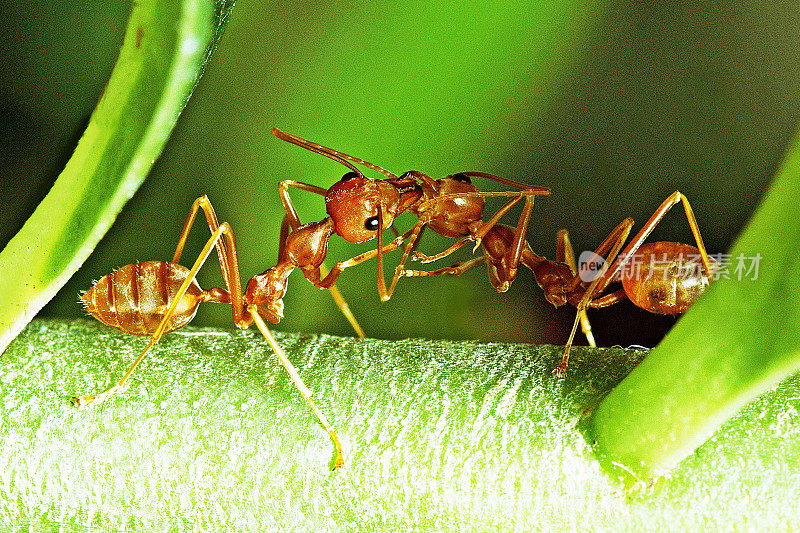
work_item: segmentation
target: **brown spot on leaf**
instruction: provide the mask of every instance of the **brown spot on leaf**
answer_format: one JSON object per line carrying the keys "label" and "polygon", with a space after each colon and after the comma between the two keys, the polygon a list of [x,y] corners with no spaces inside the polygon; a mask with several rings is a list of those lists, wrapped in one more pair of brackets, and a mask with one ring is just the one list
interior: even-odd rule
{"label": "brown spot on leaf", "polygon": [[135,46],[138,50],[141,46],[144,35],[144,30],[141,26],[137,26],[137,30],[135,42]]}

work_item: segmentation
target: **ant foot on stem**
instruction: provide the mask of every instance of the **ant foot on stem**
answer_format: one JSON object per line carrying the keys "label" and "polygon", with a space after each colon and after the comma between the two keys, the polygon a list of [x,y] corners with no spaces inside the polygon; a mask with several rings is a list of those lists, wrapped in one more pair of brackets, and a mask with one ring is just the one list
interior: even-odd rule
{"label": "ant foot on stem", "polygon": [[73,397],[72,402],[75,406],[80,408],[92,404],[96,405],[101,403],[121,389],[120,385],[117,385],[98,395],[92,396],[87,396]]}
{"label": "ant foot on stem", "polygon": [[566,376],[566,372],[567,364],[562,362],[561,364],[560,364],[551,371],[551,375],[558,376],[562,376],[562,377]]}
{"label": "ant foot on stem", "polygon": [[340,451],[337,449],[335,457],[333,466],[333,470],[337,470],[341,469],[344,465],[344,459]]}

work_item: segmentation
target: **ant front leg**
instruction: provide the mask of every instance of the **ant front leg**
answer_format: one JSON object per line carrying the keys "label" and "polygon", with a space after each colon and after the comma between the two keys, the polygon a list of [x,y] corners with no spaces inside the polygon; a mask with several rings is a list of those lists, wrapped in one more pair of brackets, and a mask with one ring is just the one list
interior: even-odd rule
{"label": "ant front leg", "polygon": [[340,468],[344,465],[343,449],[337,434],[325,415],[319,410],[313,400],[311,391],[305,384],[294,366],[285,354],[283,350],[277,342],[259,313],[256,305],[249,305],[248,310],[251,314],[257,327],[268,342],[290,376],[291,379],[300,393],[309,405],[322,426],[326,429],[335,446],[334,470]]}
{"label": "ant front leg", "polygon": [[[380,265],[378,270],[379,276],[378,288],[381,301],[388,301],[393,293],[400,277],[405,276],[407,271],[404,268],[405,263],[411,253],[417,245],[427,223],[425,219],[419,219],[410,231],[410,235],[399,264],[396,268],[390,285],[387,291],[383,278],[382,257],[382,253],[378,253],[378,261]],[[378,249],[382,248],[381,247],[382,236],[379,241]]]}
{"label": "ant front leg", "polygon": [[407,270],[403,270],[403,275],[409,277],[422,277],[442,275],[449,275],[458,276],[475,266],[485,262],[485,256],[481,256],[455,265],[451,267],[447,267],[431,271]]}
{"label": "ant front leg", "polygon": [[340,274],[346,269],[357,265],[376,256],[380,253],[387,253],[395,250],[401,246],[403,242],[411,236],[413,228],[380,248],[373,249],[353,257],[344,261],[337,262],[324,278],[322,272],[322,267],[307,269],[309,270],[302,270],[307,279],[318,288],[328,288],[336,282]]}

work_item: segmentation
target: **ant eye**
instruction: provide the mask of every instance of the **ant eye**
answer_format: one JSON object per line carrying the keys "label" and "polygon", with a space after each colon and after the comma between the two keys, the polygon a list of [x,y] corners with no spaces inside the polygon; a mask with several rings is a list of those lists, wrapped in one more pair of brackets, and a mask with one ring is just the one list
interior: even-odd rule
{"label": "ant eye", "polygon": [[365,221],[365,228],[370,231],[374,231],[378,230],[379,222],[377,215],[369,218]]}
{"label": "ant eye", "polygon": [[450,178],[456,181],[457,181],[465,183],[470,183],[471,185],[471,181],[470,177],[462,173],[456,173],[458,174],[451,175]]}
{"label": "ant eye", "polygon": [[351,171],[344,174],[340,181],[348,181],[355,178],[359,177],[359,175],[355,172]]}

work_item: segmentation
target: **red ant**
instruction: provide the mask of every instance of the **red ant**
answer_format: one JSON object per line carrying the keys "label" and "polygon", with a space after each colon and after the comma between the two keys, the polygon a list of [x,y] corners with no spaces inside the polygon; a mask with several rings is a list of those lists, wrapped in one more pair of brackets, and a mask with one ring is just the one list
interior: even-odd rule
{"label": "red ant", "polygon": [[[278,323],[283,314],[283,301],[289,274],[298,267],[315,287],[335,289],[334,283],[343,270],[377,256],[379,294],[384,301],[390,297],[400,276],[407,272],[402,267],[425,226],[445,236],[462,237],[459,243],[483,240],[485,250],[492,243],[502,242],[504,253],[489,261],[491,278],[499,290],[504,290],[516,275],[535,196],[548,195],[550,190],[522,184],[480,172],[463,172],[435,180],[420,172],[413,171],[397,176],[375,165],[274,129],[275,136],[337,161],[351,170],[329,189],[294,181],[283,181],[279,187],[279,194],[286,213],[281,224],[278,265],[250,279],[243,293],[234,236],[228,222],[219,223],[210,201],[203,195],[193,203],[171,262],[155,261],[130,264],[100,279],[81,296],[87,311],[102,322],[129,334],[150,335],[150,340],[116,385],[99,395],[74,398],[78,406],[99,402],[120,390],[151,347],[165,334],[189,324],[201,302],[231,304],[234,324],[243,329],[255,323],[283,363],[295,384],[331,437],[336,447],[335,469],[344,464],[341,445],[333,428],[311,399],[311,394],[263,321]],[[318,222],[302,225],[288,194],[289,186],[324,196],[328,216]],[[377,238],[377,248],[338,263],[327,274],[323,265],[329,240],[334,233],[355,244]],[[204,212],[211,235],[190,270],[178,264],[189,232],[200,209]],[[201,289],[195,280],[196,275],[215,247],[217,252],[226,288]],[[420,218],[412,229],[384,246],[382,233],[406,210]],[[407,238],[409,242],[388,291],[384,282],[382,255],[399,247]],[[507,192],[481,192],[470,182],[470,176],[488,178],[522,190]],[[515,231],[496,222],[524,197],[525,203],[522,218]],[[512,197],[498,212],[486,222],[481,220],[485,197]],[[367,179],[351,162],[361,164],[382,174],[386,179]],[[348,318],[353,317],[339,295],[336,301]],[[353,318],[354,327],[363,336]]]}
{"label": "red ant", "polygon": [[[374,164],[273,128],[272,133],[281,139],[337,161],[350,169],[337,184],[327,190],[313,185],[294,181],[283,181],[278,188],[287,213],[280,236],[283,243],[290,225],[294,236],[300,227],[299,219],[288,195],[289,186],[324,196],[329,217],[315,224],[334,227],[325,234],[325,245],[332,231],[353,243],[365,242],[377,237],[377,248],[337,264],[323,280],[316,272],[303,272],[316,287],[326,288],[334,284],[342,270],[377,256],[378,274],[377,285],[381,300],[386,301],[390,298],[400,277],[414,275],[416,271],[404,269],[404,265],[426,226],[444,237],[460,237],[459,241],[440,256],[447,255],[468,242],[483,243],[491,281],[500,292],[505,291],[515,278],[525,242],[524,238],[531,216],[534,197],[550,195],[550,189],[520,183],[482,172],[461,172],[436,180],[419,171],[409,171],[399,176]],[[412,228],[384,246],[383,233],[403,211],[417,215],[418,220]],[[407,245],[388,289],[383,274],[383,254],[395,250],[407,239]],[[520,189],[516,191],[482,192],[472,183],[470,177],[481,177]],[[517,228],[502,225],[497,222],[524,197],[525,203]],[[511,197],[487,222],[482,220],[486,197]],[[382,174],[386,179],[371,179],[364,176],[351,162],[365,166]],[[493,252],[502,247],[503,253]]]}
{"label": "red ant", "polygon": [[[597,274],[585,280],[585,269],[579,273],[567,230],[558,232],[556,262],[537,256],[525,242],[519,260],[532,271],[547,300],[557,307],[569,303],[577,308],[577,314],[560,364],[553,370],[553,374],[565,374],[572,344],[579,322],[590,345],[594,347],[595,343],[590,324],[586,315],[586,309],[607,307],[628,298],[639,307],[655,314],[677,314],[685,312],[708,285],[719,264],[708,256],[693,212],[686,196],[677,190],[663,202],[625,249],[620,252],[634,224],[633,218],[628,217],[617,226],[590,256],[603,264]],[[678,202],[682,202],[697,247],[671,242],[643,243],[667,212]],[[505,251],[501,246],[482,256],[453,267],[431,271],[405,271],[401,275],[426,276],[442,274],[460,274],[483,261],[492,264],[490,253],[503,255]],[[428,257],[418,252],[411,258],[427,263],[447,256],[458,247],[458,243],[443,253]],[[622,281],[622,288],[601,297],[602,292],[614,281]],[[629,273],[622,270],[635,260],[635,272]],[[699,256],[703,272],[696,267]],[[497,230],[510,231],[498,225]],[[607,253],[608,257],[602,260],[602,255]]]}
{"label": "red ant", "polygon": [[[628,245],[620,252],[634,224],[633,219],[629,217],[623,220],[595,250],[595,257],[610,251],[596,277],[589,283],[571,272],[571,276],[560,277],[559,266],[539,257],[532,268],[538,283],[545,289],[546,298],[557,306],[560,298],[553,293],[562,292],[564,299],[576,307],[578,312],[560,364],[553,370],[553,374],[565,374],[573,339],[580,321],[591,345],[595,346],[585,309],[607,307],[627,298],[638,307],[655,314],[675,315],[685,312],[705,290],[720,265],[708,256],[694,213],[686,196],[676,190],[656,210]],[[697,247],[677,242],[657,242],[642,244],[669,210],[681,202]],[[559,248],[568,248],[565,257],[573,257],[569,263],[571,271],[575,270],[574,257],[566,229],[558,233]],[[601,297],[602,292],[614,281],[621,281],[622,288]],[[634,262],[633,272],[622,270]],[[702,272],[696,263],[699,256]]]}

